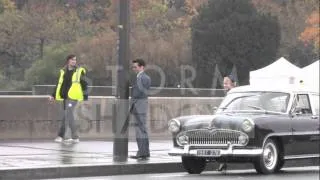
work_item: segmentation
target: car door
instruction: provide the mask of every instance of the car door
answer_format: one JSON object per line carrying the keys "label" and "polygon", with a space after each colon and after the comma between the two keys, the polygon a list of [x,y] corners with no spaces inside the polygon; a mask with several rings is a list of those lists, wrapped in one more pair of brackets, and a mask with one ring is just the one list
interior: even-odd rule
{"label": "car door", "polygon": [[316,130],[315,134],[311,136],[311,141],[315,141],[317,145],[315,149],[315,153],[319,156],[320,156],[320,125],[319,108],[320,97],[319,94],[313,93],[312,93],[308,96],[310,96],[310,101],[312,109],[312,114],[313,114],[311,118],[315,121],[317,125],[315,126]]}
{"label": "car door", "polygon": [[316,100],[311,104],[310,98],[316,98],[313,96],[311,97],[311,94],[297,94],[296,96],[294,105],[292,113],[292,139],[291,143],[292,151],[293,158],[298,158],[311,157],[319,155],[319,142],[320,138],[319,133],[319,125],[320,127],[319,118],[319,113],[317,116],[315,110],[315,106]]}

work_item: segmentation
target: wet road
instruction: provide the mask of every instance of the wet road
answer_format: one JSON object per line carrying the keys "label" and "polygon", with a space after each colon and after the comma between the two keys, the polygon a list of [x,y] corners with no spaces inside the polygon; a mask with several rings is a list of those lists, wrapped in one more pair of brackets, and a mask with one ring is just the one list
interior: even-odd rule
{"label": "wet road", "polygon": [[169,179],[180,180],[236,180],[320,180],[319,171],[319,166],[311,166],[313,167],[293,168],[284,168],[282,172],[277,174],[266,175],[262,175],[258,174],[253,170],[236,170],[228,171],[224,173],[212,171],[205,172],[199,175],[190,175],[186,173],[173,173],[151,174],[126,175],[113,176],[95,177],[68,178],[62,179],[59,180],[151,180],[165,180]]}

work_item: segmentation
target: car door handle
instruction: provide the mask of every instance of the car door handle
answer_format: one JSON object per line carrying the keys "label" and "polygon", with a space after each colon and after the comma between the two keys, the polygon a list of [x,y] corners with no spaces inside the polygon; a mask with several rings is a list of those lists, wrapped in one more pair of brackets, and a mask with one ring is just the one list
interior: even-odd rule
{"label": "car door handle", "polygon": [[311,116],[311,119],[318,119],[318,116]]}

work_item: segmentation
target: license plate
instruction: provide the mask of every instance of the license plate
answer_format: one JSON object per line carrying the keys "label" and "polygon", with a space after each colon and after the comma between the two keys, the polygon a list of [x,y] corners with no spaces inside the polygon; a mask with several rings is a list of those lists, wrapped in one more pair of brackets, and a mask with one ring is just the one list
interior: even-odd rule
{"label": "license plate", "polygon": [[202,150],[197,150],[197,155],[200,156],[207,156],[216,157],[220,156],[220,150],[216,149],[200,149]]}

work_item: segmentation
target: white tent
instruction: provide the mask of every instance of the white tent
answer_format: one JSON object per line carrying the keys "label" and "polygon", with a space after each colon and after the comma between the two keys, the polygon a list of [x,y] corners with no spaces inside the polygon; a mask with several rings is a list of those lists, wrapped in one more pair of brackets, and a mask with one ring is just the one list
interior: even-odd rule
{"label": "white tent", "polygon": [[320,82],[319,75],[319,60],[301,69],[301,77],[303,81],[303,84],[316,90],[319,92],[319,80]]}
{"label": "white tent", "polygon": [[266,86],[283,85],[294,85],[299,83],[301,79],[300,76],[301,68],[298,67],[292,64],[284,58],[282,56],[281,58],[269,65],[263,68],[253,71],[250,72],[250,85],[262,85]]}

